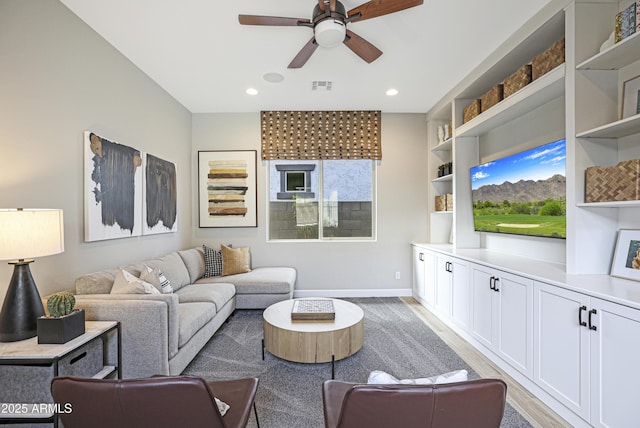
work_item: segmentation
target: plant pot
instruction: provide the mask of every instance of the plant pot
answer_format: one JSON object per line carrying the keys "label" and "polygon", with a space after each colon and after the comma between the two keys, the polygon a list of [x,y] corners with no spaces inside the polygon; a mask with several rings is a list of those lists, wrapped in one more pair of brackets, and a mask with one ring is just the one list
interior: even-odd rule
{"label": "plant pot", "polygon": [[72,311],[69,315],[58,317],[48,317],[44,316],[37,319],[37,335],[39,344],[63,344],[85,333],[85,313],[83,309]]}

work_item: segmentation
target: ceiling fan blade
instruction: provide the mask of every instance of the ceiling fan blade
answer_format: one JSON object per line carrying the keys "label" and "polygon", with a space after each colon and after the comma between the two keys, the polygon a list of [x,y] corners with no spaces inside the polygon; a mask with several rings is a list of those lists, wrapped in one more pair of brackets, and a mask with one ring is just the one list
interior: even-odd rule
{"label": "ceiling fan blade", "polygon": [[318,5],[321,11],[325,11],[325,5],[324,0],[318,0]]}
{"label": "ceiling fan blade", "polygon": [[253,25],[276,26],[297,26],[302,23],[310,24],[311,21],[307,19],[292,18],[282,17],[262,16],[256,15],[244,15],[240,14],[238,17],[239,23],[243,25]]}
{"label": "ceiling fan blade", "polygon": [[[336,0],[329,0],[330,7],[330,11],[335,12],[336,8]],[[318,0],[320,10],[324,12],[326,9],[325,4],[325,0]]]}
{"label": "ceiling fan blade", "polygon": [[288,68],[301,68],[308,60],[315,51],[319,45],[315,41],[315,37],[313,37],[301,50],[291,62],[288,66]]}
{"label": "ceiling fan blade", "polygon": [[423,0],[371,0],[349,11],[346,15],[350,17],[359,13],[361,14],[361,17],[354,20],[353,22],[358,22],[364,20],[369,19],[396,12],[423,4]]}
{"label": "ceiling fan blade", "polygon": [[382,51],[381,51],[369,42],[364,39],[348,29],[346,33],[347,37],[345,39],[344,44],[361,58],[368,63],[372,62],[382,55]]}

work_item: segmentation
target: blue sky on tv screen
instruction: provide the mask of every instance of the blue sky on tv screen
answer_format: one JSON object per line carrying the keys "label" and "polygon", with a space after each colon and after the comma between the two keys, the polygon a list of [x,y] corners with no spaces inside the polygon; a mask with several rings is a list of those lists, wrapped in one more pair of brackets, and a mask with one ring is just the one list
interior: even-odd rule
{"label": "blue sky on tv screen", "polygon": [[515,183],[521,180],[545,180],[556,174],[565,175],[566,143],[563,139],[558,141],[534,148],[480,165],[471,168],[470,172],[473,190],[486,185],[501,184],[507,181]]}

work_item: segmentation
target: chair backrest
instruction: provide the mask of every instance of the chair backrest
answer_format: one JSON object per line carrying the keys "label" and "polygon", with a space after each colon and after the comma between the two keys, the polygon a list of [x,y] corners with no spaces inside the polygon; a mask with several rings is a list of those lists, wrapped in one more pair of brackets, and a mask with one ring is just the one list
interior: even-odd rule
{"label": "chair backrest", "polygon": [[214,397],[203,379],[189,376],[178,376],[156,377],[141,379],[112,380],[96,379],[67,376],[54,378],[51,385],[51,391],[55,402],[60,404],[62,422],[66,428],[84,427],[101,428],[125,427],[150,428],[187,426],[192,427],[226,427],[216,405]]}
{"label": "chair backrest", "polygon": [[503,416],[506,397],[506,384],[500,379],[480,379],[471,381],[434,385],[373,385],[365,384],[355,385],[348,390],[344,398],[338,424],[340,428],[362,427],[379,428],[396,426],[406,428],[458,428],[463,427],[486,428],[499,428]]}

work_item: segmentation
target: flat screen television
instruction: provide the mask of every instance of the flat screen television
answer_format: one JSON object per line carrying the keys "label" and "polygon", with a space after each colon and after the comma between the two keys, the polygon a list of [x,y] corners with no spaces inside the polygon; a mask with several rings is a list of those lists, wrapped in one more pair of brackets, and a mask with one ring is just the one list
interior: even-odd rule
{"label": "flat screen television", "polygon": [[474,230],[483,232],[525,235],[566,239],[566,140],[562,139],[547,144],[476,166],[470,169],[473,209]]}

